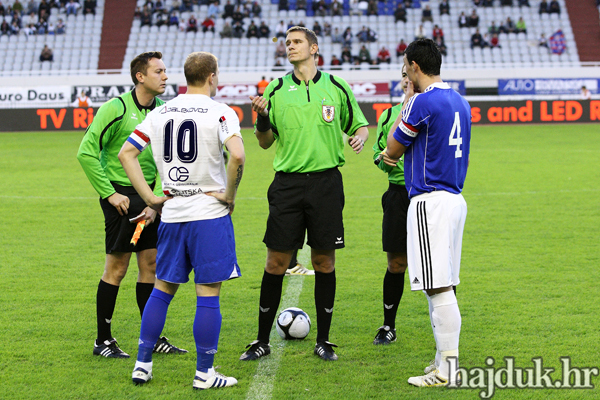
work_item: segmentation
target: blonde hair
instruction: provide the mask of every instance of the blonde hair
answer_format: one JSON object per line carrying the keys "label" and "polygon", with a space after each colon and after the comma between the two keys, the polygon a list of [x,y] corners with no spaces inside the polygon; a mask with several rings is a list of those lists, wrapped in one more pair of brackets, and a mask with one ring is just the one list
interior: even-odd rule
{"label": "blonde hair", "polygon": [[206,52],[194,52],[189,54],[184,64],[184,73],[188,85],[197,86],[202,86],[211,74],[216,74],[218,67],[218,59],[213,54]]}

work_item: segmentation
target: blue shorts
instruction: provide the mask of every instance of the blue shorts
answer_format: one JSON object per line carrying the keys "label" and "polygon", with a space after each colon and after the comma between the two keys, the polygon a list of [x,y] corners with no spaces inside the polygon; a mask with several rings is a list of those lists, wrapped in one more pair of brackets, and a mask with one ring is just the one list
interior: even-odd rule
{"label": "blue shorts", "polygon": [[156,277],[161,280],[172,283],[180,284],[188,282],[190,272],[194,269],[196,284],[207,284],[220,282],[239,277],[241,273],[236,259],[234,233],[230,215],[221,218],[180,223],[161,223],[158,230]]}

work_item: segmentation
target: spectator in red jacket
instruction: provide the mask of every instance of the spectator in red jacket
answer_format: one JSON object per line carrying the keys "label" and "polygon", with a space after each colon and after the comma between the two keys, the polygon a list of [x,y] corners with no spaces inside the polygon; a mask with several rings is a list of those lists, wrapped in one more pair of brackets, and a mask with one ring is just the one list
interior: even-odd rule
{"label": "spectator in red jacket", "polygon": [[207,16],[207,17],[201,24],[203,32],[205,32],[210,31],[214,33],[215,27],[215,23],[211,18]]}
{"label": "spectator in red jacket", "polygon": [[444,35],[443,30],[436,24],[433,29],[433,40],[437,39],[439,36],[443,41]]}
{"label": "spectator in red jacket", "polygon": [[493,33],[492,37],[490,40],[490,47],[493,48],[501,48],[500,44],[499,43],[499,39],[498,34]]}
{"label": "spectator in red jacket", "polygon": [[405,40],[401,39],[397,47],[396,52],[397,57],[399,58],[403,57],[405,51],[407,47],[407,44],[403,41]]}
{"label": "spectator in red jacket", "polygon": [[391,58],[389,50],[384,46],[383,46],[378,53],[377,58],[377,64],[386,63],[390,64],[391,62]]}

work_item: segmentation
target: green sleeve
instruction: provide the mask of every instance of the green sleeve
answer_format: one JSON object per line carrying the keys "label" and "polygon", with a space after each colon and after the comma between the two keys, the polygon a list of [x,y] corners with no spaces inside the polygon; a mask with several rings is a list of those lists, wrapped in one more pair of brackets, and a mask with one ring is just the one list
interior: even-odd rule
{"label": "green sleeve", "polygon": [[341,122],[342,122],[341,126],[345,133],[351,136],[360,128],[364,126],[368,126],[368,123],[362,112],[350,87],[346,81],[337,77],[335,79],[342,87],[347,97],[343,99],[342,104],[343,104],[341,116],[342,116]]}
{"label": "green sleeve", "polygon": [[[392,109],[391,107],[382,112],[378,121],[377,132],[377,139],[373,146],[374,155],[373,153],[373,160],[377,159],[381,152],[386,148],[387,144],[388,131],[391,126],[389,121],[391,118]],[[392,171],[393,167],[389,166],[382,161],[376,166],[381,170],[386,173]],[[395,121],[391,121],[392,125]]]}
{"label": "green sleeve", "polygon": [[78,151],[77,158],[90,182],[103,200],[116,192],[106,174],[100,159],[101,155],[101,140],[105,144],[118,127],[120,119],[124,111],[120,101],[115,98],[101,106],[91,124],[86,131]]}
{"label": "green sleeve", "polygon": [[160,197],[164,196],[164,194],[162,190],[162,185],[158,171],[156,174],[155,181],[155,185],[153,193],[157,196]]}
{"label": "green sleeve", "polygon": [[[159,173],[158,172],[158,168],[156,168],[155,181],[155,186],[153,192],[156,196],[160,197],[164,196],[164,194],[162,190],[162,185]],[[166,103],[165,101],[157,97],[156,98],[156,108]]]}

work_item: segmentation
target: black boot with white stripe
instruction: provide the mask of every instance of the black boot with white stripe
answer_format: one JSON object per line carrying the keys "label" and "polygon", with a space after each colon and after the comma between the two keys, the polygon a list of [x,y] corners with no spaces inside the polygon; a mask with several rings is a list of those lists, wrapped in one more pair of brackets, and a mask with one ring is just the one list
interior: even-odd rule
{"label": "black boot with white stripe", "polygon": [[337,347],[339,346],[327,341],[317,343],[315,347],[314,354],[319,356],[322,359],[326,361],[336,361],[338,358],[333,349],[333,347]]}
{"label": "black boot with white stripe", "polygon": [[379,328],[375,338],[372,344],[379,345],[387,345],[395,342],[397,338],[395,329],[391,329],[388,325],[384,325]]}
{"label": "black boot with white stripe", "polygon": [[179,348],[169,343],[167,338],[165,336],[161,336],[157,341],[154,348],[153,353],[177,354],[184,354],[189,352],[184,349]]}
{"label": "black boot with white stripe", "polygon": [[269,355],[271,351],[270,349],[270,345],[266,343],[261,342],[257,340],[254,341],[245,347],[249,350],[247,350],[241,355],[240,360],[245,361],[249,361],[258,359],[264,356]]}
{"label": "black boot with white stripe", "polygon": [[116,339],[112,338],[111,340],[105,340],[102,344],[98,345],[95,341],[94,346],[93,355],[103,356],[109,358],[129,358],[130,355],[121,350],[118,346]]}

